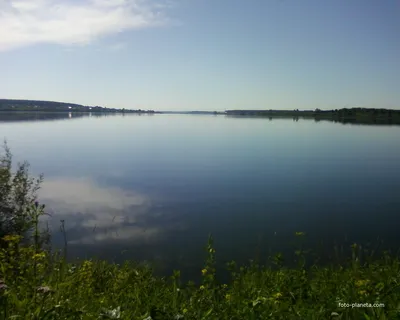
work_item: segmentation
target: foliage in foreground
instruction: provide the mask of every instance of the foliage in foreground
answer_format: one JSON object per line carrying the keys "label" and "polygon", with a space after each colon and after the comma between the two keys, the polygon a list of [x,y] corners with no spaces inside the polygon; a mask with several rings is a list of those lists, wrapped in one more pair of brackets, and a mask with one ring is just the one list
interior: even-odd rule
{"label": "foliage in foreground", "polygon": [[[148,320],[153,319],[331,319],[398,319],[400,314],[400,261],[387,255],[381,259],[362,266],[355,257],[358,246],[353,246],[354,257],[347,266],[304,269],[300,263],[297,269],[286,269],[278,263],[274,268],[258,266],[254,263],[237,270],[234,263],[229,264],[233,280],[226,284],[217,283],[215,276],[215,253],[211,237],[207,248],[208,257],[202,271],[202,283],[199,287],[192,283],[181,284],[178,271],[168,278],[154,277],[150,267],[127,262],[122,265],[113,264],[102,261],[86,260],[78,265],[65,263],[60,254],[39,250],[34,246],[21,246],[20,241],[21,237],[9,235],[4,238],[9,246],[0,250],[0,319],[107,319],[111,318]],[[382,304],[374,307],[351,307],[352,303]],[[348,302],[350,307],[343,307]]]}
{"label": "foliage in foreground", "polygon": [[[4,153],[0,155],[0,239],[9,234],[17,234],[25,237],[33,235],[34,227],[37,223],[36,218],[32,210],[32,204],[36,202],[38,190],[43,179],[42,175],[34,179],[29,173],[29,162],[18,163],[15,172],[13,172],[12,159],[12,155],[6,142],[4,142]],[[36,235],[44,241],[46,237],[44,233]]]}

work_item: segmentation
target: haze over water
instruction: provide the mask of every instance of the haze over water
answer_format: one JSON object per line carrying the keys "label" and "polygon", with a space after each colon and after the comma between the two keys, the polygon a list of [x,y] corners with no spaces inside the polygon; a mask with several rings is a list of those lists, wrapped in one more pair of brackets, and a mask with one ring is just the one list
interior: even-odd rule
{"label": "haze over water", "polygon": [[33,174],[44,173],[45,178],[39,199],[53,215],[50,221],[55,245],[62,245],[62,236],[59,231],[60,220],[65,220],[70,257],[94,256],[119,261],[131,259],[156,261],[167,272],[174,267],[189,272],[198,272],[204,257],[202,250],[206,243],[208,234],[212,232],[220,263],[233,259],[242,262],[259,255],[263,260],[273,251],[293,251],[291,245],[296,231],[306,232],[310,247],[322,239],[327,250],[331,250],[335,241],[340,244],[376,242],[378,237],[390,248],[397,250],[400,240],[397,221],[400,210],[400,150],[399,146],[400,126],[345,125],[324,121],[252,118],[236,118],[223,116],[183,115],[117,116],[73,118],[64,121],[6,122],[0,123],[0,137],[6,137],[16,161],[29,160]]}

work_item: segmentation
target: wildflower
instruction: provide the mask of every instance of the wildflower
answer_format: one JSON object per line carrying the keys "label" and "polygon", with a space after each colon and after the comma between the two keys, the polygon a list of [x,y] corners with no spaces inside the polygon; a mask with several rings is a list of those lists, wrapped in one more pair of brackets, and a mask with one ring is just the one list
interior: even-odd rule
{"label": "wildflower", "polygon": [[355,286],[358,287],[362,287],[368,284],[369,282],[369,280],[358,280],[355,282]]}
{"label": "wildflower", "polygon": [[89,260],[85,260],[82,267],[85,269],[87,269],[91,268],[93,263],[91,263],[93,262]]}
{"label": "wildflower", "polygon": [[33,255],[33,259],[35,260],[39,260],[43,258],[45,258],[46,254],[43,252],[39,253],[37,253]]}
{"label": "wildflower", "polygon": [[254,307],[260,304],[264,303],[269,299],[267,299],[264,297],[258,297],[257,299],[252,302],[253,307]]}
{"label": "wildflower", "polygon": [[115,309],[111,310],[108,314],[110,317],[115,319],[120,318],[121,313],[120,310],[120,306],[119,306]]}
{"label": "wildflower", "polygon": [[37,292],[47,294],[45,293],[49,293],[53,292],[53,290],[47,286],[41,286],[37,288]]}
{"label": "wildflower", "polygon": [[74,273],[76,269],[76,266],[74,265],[72,266],[71,267],[68,271],[70,274]]}
{"label": "wildflower", "polygon": [[200,290],[204,290],[205,288],[202,284],[200,287]]}
{"label": "wildflower", "polygon": [[3,237],[3,240],[7,242],[19,242],[19,241],[21,238],[21,236],[17,235],[7,235]]}
{"label": "wildflower", "polygon": [[106,310],[101,313],[102,316],[106,316],[108,318],[115,319],[119,319],[121,316],[120,307],[115,308],[117,309],[110,310]]}
{"label": "wildflower", "polygon": [[282,297],[282,294],[279,292],[273,295],[273,296],[276,300]]}
{"label": "wildflower", "polygon": [[201,271],[204,276],[207,272],[207,269],[202,269],[202,271]]}
{"label": "wildflower", "polygon": [[9,287],[5,284],[0,282],[0,291],[3,290],[7,290],[8,288]]}

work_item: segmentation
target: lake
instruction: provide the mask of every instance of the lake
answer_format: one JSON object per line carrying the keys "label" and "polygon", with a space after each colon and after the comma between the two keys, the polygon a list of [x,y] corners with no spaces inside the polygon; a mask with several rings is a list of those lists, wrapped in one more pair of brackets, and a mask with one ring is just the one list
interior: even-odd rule
{"label": "lake", "polygon": [[208,234],[213,234],[218,260],[222,263],[231,260],[242,262],[256,258],[263,260],[275,252],[293,252],[294,232],[305,232],[308,246],[323,242],[322,254],[332,251],[335,243],[347,248],[354,242],[366,244],[384,241],[383,247],[398,250],[400,239],[398,216],[400,212],[400,126],[386,126],[343,124],[325,121],[253,118],[204,115],[179,115],[173,114],[95,116],[70,115],[56,118],[42,116],[32,119],[0,116],[0,138],[6,138],[16,161],[29,160],[33,174],[44,173],[45,178],[40,194],[40,200],[52,215],[50,222],[55,245],[62,245],[63,237],[59,230],[60,220],[64,220],[70,257],[98,257],[120,262],[126,259],[155,261],[160,273],[169,274],[172,269],[181,269],[187,275],[198,275],[201,268]]}

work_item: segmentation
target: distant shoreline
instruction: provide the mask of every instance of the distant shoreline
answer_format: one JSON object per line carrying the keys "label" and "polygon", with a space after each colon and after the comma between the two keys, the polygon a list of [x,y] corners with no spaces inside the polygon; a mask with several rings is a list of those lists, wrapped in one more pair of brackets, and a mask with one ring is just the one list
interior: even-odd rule
{"label": "distant shoreline", "polygon": [[158,113],[153,110],[144,110],[140,109],[134,110],[122,108],[107,108],[99,106],[86,106],[78,104],[70,103],[49,101],[33,100],[0,99],[0,112],[48,112],[87,113],[146,113],[151,114]]}
{"label": "distant shoreline", "polygon": [[283,110],[230,110],[226,112],[226,115],[232,117],[257,117],[273,119],[280,118],[291,118],[295,121],[302,119],[313,119],[318,122],[322,120],[342,123],[369,124],[393,124],[400,125],[400,110],[385,109],[347,108],[339,109],[324,111],[317,109],[314,111],[303,111],[295,110],[291,111]]}
{"label": "distant shoreline", "polygon": [[28,113],[35,114],[39,113],[42,114],[46,113],[63,114],[67,114],[71,113],[78,114],[76,113],[85,114],[138,114],[160,114],[163,112],[151,111],[138,111],[134,110],[126,111],[91,111],[71,110],[73,111],[67,110],[0,110],[0,114],[3,113]]}
{"label": "distant shoreline", "polygon": [[237,110],[215,111],[159,111],[136,109],[138,110],[126,109],[108,108],[97,106],[85,106],[76,104],[61,102],[29,100],[0,99],[0,114],[11,113],[28,114],[91,114],[95,115],[126,114],[174,114],[197,115],[222,115],[230,117],[257,117],[273,119],[274,118],[291,118],[295,121],[301,118],[306,119],[313,119],[316,121],[325,120],[337,122],[348,123],[383,124],[400,124],[400,110],[391,109],[363,108],[346,108],[330,110],[322,110],[318,109],[312,110],[245,110],[241,109]]}

